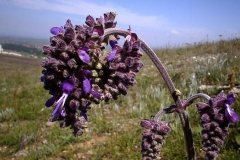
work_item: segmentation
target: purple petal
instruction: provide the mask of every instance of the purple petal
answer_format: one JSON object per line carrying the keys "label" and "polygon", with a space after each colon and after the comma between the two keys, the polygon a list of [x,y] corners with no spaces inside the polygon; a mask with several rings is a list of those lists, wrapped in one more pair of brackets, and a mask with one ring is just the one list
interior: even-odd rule
{"label": "purple petal", "polygon": [[65,23],[64,28],[74,28],[72,24],[70,19],[69,18],[66,22],[66,25]]}
{"label": "purple petal", "polygon": [[89,53],[89,48],[85,46],[79,49],[86,51],[84,52]]}
{"label": "purple petal", "polygon": [[103,24],[103,19],[100,15],[100,18],[96,18],[97,23],[101,25]]}
{"label": "purple petal", "polygon": [[107,28],[116,27],[114,25],[114,23],[115,25],[114,20],[116,16],[116,13],[110,12],[106,13],[104,15],[104,20],[105,28]]}
{"label": "purple petal", "polygon": [[81,110],[80,115],[80,116],[84,117],[85,121],[87,121],[88,120],[86,112],[82,112]]}
{"label": "purple petal", "polygon": [[63,107],[60,114],[61,114],[62,117],[65,117],[66,115],[65,107]]}
{"label": "purple petal", "polygon": [[50,46],[45,45],[45,47],[44,45],[42,49],[44,54],[47,55],[51,54],[52,50],[52,47]]}
{"label": "purple petal", "polygon": [[136,41],[138,38],[137,34],[133,33],[131,33],[131,41]]}
{"label": "purple petal", "polygon": [[101,93],[100,92],[96,90],[92,90],[91,93],[94,97],[100,100],[101,98]]}
{"label": "purple petal", "polygon": [[139,49],[141,46],[141,42],[140,41],[136,41],[132,44],[132,48],[135,50],[139,50]]}
{"label": "purple petal", "polygon": [[226,104],[227,104],[231,105],[235,100],[234,94],[232,93],[231,93],[227,95],[227,99]]}
{"label": "purple petal", "polygon": [[116,48],[114,49],[113,49],[111,53],[108,55],[107,60],[109,62],[113,60],[117,52],[117,48]]}
{"label": "purple petal", "polygon": [[57,112],[54,116],[50,121],[53,122],[57,120],[60,116],[60,112]]}
{"label": "purple petal", "polygon": [[102,36],[104,34],[104,30],[102,25],[98,26],[95,26],[93,30],[93,31],[98,33],[99,36]]}
{"label": "purple petal", "polygon": [[41,79],[40,77],[41,82],[44,82],[46,78],[45,76],[41,76]]}
{"label": "purple petal", "polygon": [[54,95],[56,94],[56,91],[54,90],[49,90],[49,94]]}
{"label": "purple petal", "polygon": [[73,91],[74,87],[74,81],[71,79],[67,79],[69,80],[65,80],[61,85],[62,91],[67,94],[69,94]]}
{"label": "purple petal", "polygon": [[196,105],[196,108],[197,106],[198,110],[202,110],[210,108],[209,107],[209,105],[205,103],[202,102],[198,102]]}
{"label": "purple petal", "polygon": [[213,107],[219,106],[223,106],[225,104],[227,97],[223,92],[219,93],[215,98],[211,98],[209,101],[210,105]]}
{"label": "purple petal", "polygon": [[116,41],[112,40],[110,40],[109,43],[112,48],[112,49],[116,48]]}
{"label": "purple petal", "polygon": [[209,115],[205,113],[201,116],[202,122],[207,123],[211,121],[209,120],[211,120]]}
{"label": "purple petal", "polygon": [[65,32],[64,37],[70,41],[74,39],[75,35],[74,29],[71,27],[67,27],[69,28],[66,28]]}
{"label": "purple petal", "polygon": [[54,35],[58,35],[60,33],[64,33],[64,29],[61,25],[61,27],[55,27],[51,28],[50,32]]}
{"label": "purple petal", "polygon": [[91,40],[87,40],[89,41],[85,41],[84,43],[87,49],[88,50],[84,50],[89,54],[89,50],[88,47],[91,47],[95,45],[95,42]]}
{"label": "purple petal", "polygon": [[52,106],[56,100],[56,96],[52,96],[51,98],[46,101],[45,106],[48,107]]}
{"label": "purple petal", "polygon": [[125,62],[128,67],[132,67],[134,64],[134,58],[133,57],[130,57],[126,58]]}
{"label": "purple petal", "polygon": [[57,112],[58,114],[59,110],[63,103],[63,99],[61,99],[57,104],[52,112],[53,113],[50,115],[54,116]]}
{"label": "purple petal", "polygon": [[79,49],[78,52],[79,57],[83,62],[88,64],[90,61],[90,57],[85,50]]}
{"label": "purple petal", "polygon": [[91,37],[93,32],[93,27],[88,27],[86,28],[85,29],[85,33],[86,37]]}
{"label": "purple petal", "polygon": [[89,70],[82,70],[81,72],[81,76],[88,78],[90,78],[92,76],[92,72]]}
{"label": "purple petal", "polygon": [[229,104],[226,104],[225,107],[225,115],[227,119],[230,123],[237,123],[239,119],[239,117],[236,113],[235,111],[234,113],[234,111]]}
{"label": "purple petal", "polygon": [[91,84],[89,80],[90,79],[86,79],[84,80],[83,81],[83,90],[85,94],[89,94],[91,90]]}
{"label": "purple petal", "polygon": [[145,128],[148,129],[152,129],[152,125],[150,121],[146,120],[141,120],[140,125],[140,126]]}
{"label": "purple petal", "polygon": [[89,26],[93,27],[95,22],[94,18],[90,15],[89,14],[86,18],[86,19],[85,23]]}

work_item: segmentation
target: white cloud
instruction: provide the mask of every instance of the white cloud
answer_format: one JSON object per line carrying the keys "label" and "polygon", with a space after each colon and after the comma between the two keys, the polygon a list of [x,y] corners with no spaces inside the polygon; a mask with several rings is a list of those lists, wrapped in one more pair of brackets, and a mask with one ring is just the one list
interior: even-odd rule
{"label": "white cloud", "polygon": [[[29,9],[34,10],[42,11],[48,14],[50,12],[56,13],[56,17],[58,19],[70,18],[74,25],[76,20],[81,20],[81,25],[85,17],[89,14],[96,18],[102,15],[107,12],[112,11],[117,13],[116,21],[118,22],[118,27],[127,29],[130,24],[133,31],[137,33],[139,37],[140,37],[152,46],[163,46],[167,43],[177,44],[181,44],[184,42],[190,43],[194,42],[198,42],[209,38],[214,39],[218,38],[218,34],[214,34],[214,32],[209,29],[203,28],[192,28],[188,27],[184,28],[178,26],[170,21],[165,17],[158,15],[148,15],[146,14],[142,15],[137,12],[137,10],[130,10],[120,5],[117,1],[112,1],[110,4],[105,2],[110,0],[104,0],[97,2],[98,3],[85,0],[16,0],[0,0],[0,5],[8,6],[12,6]],[[16,17],[15,13],[13,14],[5,12],[6,15],[0,15],[0,19],[9,19],[5,23],[1,25],[0,33],[5,33],[10,32],[15,34],[19,33],[31,35],[35,35],[39,36],[39,32],[42,35],[46,35],[50,34],[48,29],[55,25],[56,21],[49,18],[43,17],[47,14],[44,14],[35,19],[36,14],[30,15],[26,18],[21,18],[24,16],[20,14]],[[25,24],[30,21],[32,22],[37,19],[39,22],[32,23],[31,28],[27,28]],[[11,26],[15,26],[18,25],[17,29],[12,29]],[[50,13],[51,17],[55,17],[55,14]],[[43,22],[46,24],[42,26]],[[38,33],[33,33],[37,31]]]}
{"label": "white cloud", "polygon": [[171,30],[172,35],[173,34],[177,34],[177,35],[181,33],[175,30]]}
{"label": "white cloud", "polygon": [[167,23],[167,19],[163,17],[156,16],[150,15],[140,15],[136,13],[130,11],[126,8],[125,8],[113,3],[104,3],[104,5],[100,5],[92,3],[87,1],[71,0],[68,1],[64,0],[52,0],[54,1],[42,0],[2,0],[0,4],[14,5],[15,6],[36,10],[44,10],[53,11],[71,14],[86,16],[90,14],[95,17],[98,17],[102,15],[107,12],[112,11],[117,13],[117,21],[122,23],[120,24],[125,24],[126,26],[131,25],[137,26],[146,27],[150,26],[156,29]]}

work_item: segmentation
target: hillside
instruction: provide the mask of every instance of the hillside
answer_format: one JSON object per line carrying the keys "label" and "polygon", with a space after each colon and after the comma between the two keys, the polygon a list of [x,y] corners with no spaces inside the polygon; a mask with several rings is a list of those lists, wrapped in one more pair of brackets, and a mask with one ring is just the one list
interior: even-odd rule
{"label": "hillside", "polygon": [[[43,85],[40,81],[41,73],[42,69],[40,65],[42,60],[24,57],[15,57],[0,54],[0,146],[0,159],[6,160],[11,159],[26,159],[30,160],[41,159],[56,159],[60,160],[69,159],[121,159],[134,160],[140,159],[141,155],[141,147],[142,129],[139,124],[141,119],[148,119],[160,110],[173,104],[173,102],[166,86],[152,61],[144,54],[142,60],[144,64],[144,68],[137,76],[137,85],[129,89],[127,96],[120,96],[118,100],[107,103],[101,103],[98,105],[92,105],[92,109],[89,112],[89,121],[88,128],[81,137],[74,137],[69,128],[60,128],[58,122],[52,124],[48,122],[52,109],[44,107],[46,100],[51,97],[46,90],[43,89]],[[240,81],[240,72],[239,68],[240,54],[240,42],[237,38],[232,40],[208,43],[200,43],[178,48],[159,48],[156,53],[165,66],[176,87],[182,92],[181,100],[200,92],[199,86],[203,84],[216,86],[223,85],[238,84]],[[177,114],[165,115],[162,120],[168,121],[172,130],[168,136],[161,152],[162,159],[178,160],[186,159],[182,128],[179,120]],[[230,125],[230,134],[220,152],[219,159],[230,160],[235,159],[240,153],[240,122],[234,125]],[[197,155],[197,159],[203,159],[204,154],[201,150],[201,135],[200,118],[194,103],[188,110],[189,117],[193,132]],[[240,115],[240,98],[238,96],[233,106],[234,110]],[[217,94],[221,91],[217,88],[201,91],[212,96]],[[230,89],[225,89],[226,93]]]}
{"label": "hillside", "polygon": [[6,37],[0,36],[0,44],[5,52],[11,52],[23,55],[24,56],[32,56],[41,57],[42,55],[42,47],[44,44],[48,44],[48,41],[46,40],[34,39],[26,38],[10,37]]}

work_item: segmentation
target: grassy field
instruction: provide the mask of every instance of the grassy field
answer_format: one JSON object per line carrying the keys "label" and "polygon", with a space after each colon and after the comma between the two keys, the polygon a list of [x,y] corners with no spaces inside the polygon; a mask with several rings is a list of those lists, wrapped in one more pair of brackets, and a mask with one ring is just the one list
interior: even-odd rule
{"label": "grassy field", "polygon": [[[141,135],[142,129],[139,124],[141,119],[149,118],[161,109],[169,106],[174,103],[160,75],[154,65],[145,54],[143,57],[144,67],[137,77],[137,86],[130,88],[127,96],[122,96],[116,101],[111,101],[108,103],[101,103],[98,105],[92,105],[92,109],[89,112],[89,129],[80,137],[74,137],[69,128],[60,129],[59,122],[51,123],[48,122],[50,117],[51,109],[45,107],[45,102],[49,97],[48,92],[43,89],[43,85],[40,81],[41,72],[42,68],[40,67],[41,59],[34,59],[19,57],[15,57],[4,55],[0,55],[0,159],[6,160],[11,159],[33,160],[37,159],[62,160],[66,159],[107,160],[136,160],[141,159]],[[201,43],[180,48],[173,49],[169,48],[162,48],[155,51],[164,64],[177,88],[182,92],[182,99],[186,98],[198,92],[200,84],[215,85],[228,85],[232,83],[237,86],[240,81],[240,69],[239,65],[240,57],[240,42],[237,38],[229,41],[222,41],[214,43]],[[175,160],[186,159],[183,135],[177,114],[163,116],[163,119],[168,121],[172,130],[167,139],[161,153],[162,160]],[[236,156],[240,155],[240,122],[234,125],[230,125],[230,134],[220,152],[219,159],[226,160],[236,159]],[[204,154],[201,150],[201,133],[200,120],[194,103],[188,110],[193,131],[195,145],[198,159],[203,159]],[[240,113],[240,99],[238,95],[236,103],[232,106],[239,115]],[[217,95],[221,90],[217,89],[201,91],[210,95]]]}

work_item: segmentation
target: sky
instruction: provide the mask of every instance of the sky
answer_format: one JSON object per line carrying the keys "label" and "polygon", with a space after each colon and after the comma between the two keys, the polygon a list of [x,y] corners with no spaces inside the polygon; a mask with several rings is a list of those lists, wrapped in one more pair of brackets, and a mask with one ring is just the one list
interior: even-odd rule
{"label": "sky", "polygon": [[197,0],[139,0],[117,0],[113,1],[109,0],[0,0],[0,35],[7,36],[13,36],[33,38],[43,39],[47,39],[51,36],[50,29],[55,26],[59,27],[65,24],[67,19],[70,19],[74,25],[81,25],[85,23],[86,16],[89,15],[98,18],[107,12],[116,12],[117,14],[116,19],[118,28],[127,29],[130,24],[133,33],[134,32],[153,48],[175,46],[181,46],[186,44],[190,44],[209,41],[218,41],[220,38],[225,39],[240,37],[240,0],[207,0],[203,1]]}

